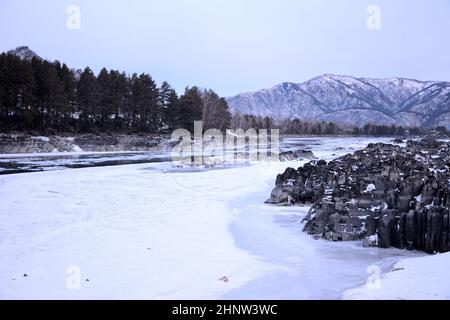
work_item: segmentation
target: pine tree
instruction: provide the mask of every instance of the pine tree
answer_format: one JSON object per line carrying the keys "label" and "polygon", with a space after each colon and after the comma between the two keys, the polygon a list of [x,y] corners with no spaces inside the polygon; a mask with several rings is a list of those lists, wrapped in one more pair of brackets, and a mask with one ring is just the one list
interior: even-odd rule
{"label": "pine tree", "polygon": [[174,89],[165,81],[164,80],[159,91],[159,108],[160,112],[159,119],[160,126],[164,132],[165,131],[171,130],[174,128],[176,120],[176,115],[178,112],[178,97]]}
{"label": "pine tree", "polygon": [[93,128],[94,121],[93,121],[96,115],[96,111],[100,98],[99,87],[95,76],[90,68],[87,66],[81,75],[77,85],[77,95],[78,103],[80,107],[80,119],[81,123],[80,123],[82,131],[88,131]]}
{"label": "pine tree", "polygon": [[7,111],[5,99],[6,93],[6,87],[5,89],[7,79],[6,78],[5,58],[6,54],[1,54],[0,57],[0,129],[2,129],[1,125],[2,125],[6,122],[8,115],[7,116]]}
{"label": "pine tree", "polygon": [[73,124],[71,120],[76,111],[76,82],[75,77],[72,71],[68,68],[66,64],[62,64],[60,68],[57,68],[59,78],[63,85],[66,99],[65,105],[61,112],[62,119],[61,120],[61,126],[62,130],[68,130]]}
{"label": "pine tree", "polygon": [[44,61],[42,65],[42,85],[41,89],[42,97],[41,114],[46,128],[51,128],[60,129],[60,126],[63,113],[66,111],[68,100],[62,80],[59,77],[57,70],[60,66],[59,62],[51,63]]}
{"label": "pine tree", "polygon": [[34,129],[34,118],[36,114],[35,105],[35,82],[34,77],[33,70],[30,63],[23,63],[21,67],[21,83],[19,91],[19,96],[18,115],[21,121],[23,129]]}
{"label": "pine tree", "polygon": [[148,74],[141,74],[139,78],[140,78],[142,89],[142,104],[140,109],[141,113],[141,130],[144,132],[157,132],[159,125],[158,116],[160,113],[158,109],[159,108],[158,99],[158,91],[156,83],[153,80]]}
{"label": "pine tree", "polygon": [[120,73],[119,71],[111,70],[109,74],[110,84],[110,95],[111,99],[110,104],[110,112],[113,116],[114,120],[111,130],[123,130],[128,128],[128,120],[126,115],[129,107],[130,94],[129,81],[125,73]]}
{"label": "pine tree", "polygon": [[132,91],[133,127],[139,131],[144,132],[155,132],[158,128],[158,90],[156,84],[149,75],[145,74],[138,76],[135,73],[132,78]]}
{"label": "pine tree", "polygon": [[99,99],[98,104],[95,111],[95,115],[97,119],[97,122],[101,129],[107,129],[111,113],[111,109],[114,104],[114,98],[112,94],[112,81],[109,73],[106,68],[102,68],[97,78],[97,80],[99,91]]}
{"label": "pine tree", "polygon": [[175,123],[175,128],[181,128],[186,129],[193,132],[194,126],[194,121],[202,121],[202,100],[198,88],[194,86],[195,87],[185,89],[185,93],[180,97],[179,102],[179,108]]}
{"label": "pine tree", "polygon": [[12,117],[13,121],[13,125],[18,124],[19,120],[18,116],[20,111],[18,110],[21,84],[20,73],[20,59],[14,56],[8,55],[6,58],[6,74],[7,80],[5,88],[6,95],[5,96],[5,102],[8,110],[7,111],[8,115]]}

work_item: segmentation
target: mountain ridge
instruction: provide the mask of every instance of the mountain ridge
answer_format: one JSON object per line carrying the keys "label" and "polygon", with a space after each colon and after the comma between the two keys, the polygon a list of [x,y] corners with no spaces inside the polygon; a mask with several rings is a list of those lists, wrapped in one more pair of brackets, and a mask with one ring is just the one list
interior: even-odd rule
{"label": "mountain ridge", "polygon": [[16,48],[8,51],[7,54],[11,54],[16,56],[23,60],[30,60],[33,58],[37,58],[41,60],[43,59],[36,53],[27,46],[20,46]]}
{"label": "mountain ridge", "polygon": [[[18,57],[22,60],[26,60],[29,61],[33,59],[34,58],[36,58],[40,60],[45,60],[50,61],[49,59],[45,59],[40,56],[36,52],[29,48],[29,46],[24,45],[8,51],[5,53],[9,54],[14,55]],[[81,76],[82,70],[78,68],[79,69],[73,68],[69,69],[73,72],[76,79],[79,80],[80,76]]]}
{"label": "mountain ridge", "polygon": [[232,112],[272,118],[277,120],[288,119],[294,119],[318,121],[326,121],[361,126],[367,123],[410,126],[420,127],[442,125],[450,128],[450,82],[442,81],[422,81],[414,79],[395,77],[381,79],[375,78],[355,77],[344,75],[325,74],[301,83],[283,82],[270,88],[257,91],[242,93],[227,99]]}

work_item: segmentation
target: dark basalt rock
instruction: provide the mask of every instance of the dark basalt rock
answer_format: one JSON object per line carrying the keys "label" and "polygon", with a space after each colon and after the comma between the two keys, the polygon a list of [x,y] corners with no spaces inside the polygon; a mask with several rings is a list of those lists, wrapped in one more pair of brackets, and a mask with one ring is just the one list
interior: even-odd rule
{"label": "dark basalt rock", "polygon": [[450,132],[430,132],[426,137],[427,139],[442,140],[446,140],[450,139]]}
{"label": "dark basalt rock", "polygon": [[401,144],[404,143],[403,139],[399,138],[397,138],[392,141],[392,142],[397,144]]}
{"label": "dark basalt rock", "polygon": [[299,149],[300,150],[293,151],[281,152],[279,155],[280,161],[284,162],[285,161],[301,160],[306,159],[314,159],[316,158],[312,151]]}
{"label": "dark basalt rock", "polygon": [[405,147],[386,144],[371,144],[364,149],[337,159],[328,163],[322,160],[312,161],[297,169],[290,168],[276,178],[276,184],[268,203],[289,205],[296,204],[312,204],[312,208],[305,219],[304,231],[316,237],[334,241],[347,240],[363,240],[366,246],[392,247],[422,250],[430,253],[450,251],[450,144],[432,139],[424,139],[420,141],[408,141]]}

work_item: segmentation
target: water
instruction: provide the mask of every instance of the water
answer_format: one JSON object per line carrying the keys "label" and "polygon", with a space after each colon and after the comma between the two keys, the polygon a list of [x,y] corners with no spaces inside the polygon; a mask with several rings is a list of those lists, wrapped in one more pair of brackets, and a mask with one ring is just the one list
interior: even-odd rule
{"label": "water", "polygon": [[[228,199],[229,212],[237,212],[233,221],[229,226],[236,247],[249,253],[272,266],[265,275],[251,281],[242,287],[223,296],[226,299],[339,299],[344,290],[362,285],[368,279],[367,267],[375,265],[385,272],[400,259],[423,254],[392,249],[362,248],[360,242],[344,242],[336,243],[317,240],[302,232],[302,220],[309,208],[305,207],[280,207],[263,204],[270,194],[276,175],[271,169],[269,176],[258,176],[258,184],[267,180],[267,189],[256,192],[248,197],[237,199]],[[169,152],[92,153],[37,155],[22,155],[0,156],[0,169],[4,174],[34,171],[65,170],[87,167],[123,165],[137,163],[163,162],[155,168],[163,167],[169,178],[176,179],[176,171],[191,172],[195,176],[197,171],[223,169],[221,168],[173,168],[170,162]],[[391,139],[337,138],[289,138],[284,140],[281,146],[283,151],[301,148],[312,151],[317,157],[329,160],[361,148],[371,142],[389,142]],[[299,167],[303,161],[282,164],[277,172],[282,172],[285,166]],[[195,190],[191,183],[185,183],[187,188]],[[104,200],[96,200],[95,204],[104,205]],[[219,180],[216,189],[222,188]],[[32,177],[37,179],[41,174]],[[204,204],[209,199],[205,197]]]}
{"label": "water", "polygon": [[[423,253],[394,249],[363,248],[361,241],[349,242],[332,242],[315,239],[302,231],[304,224],[301,222],[309,210],[309,206],[282,207],[262,204],[270,194],[272,185],[262,194],[255,194],[249,198],[234,200],[230,210],[240,211],[230,226],[236,246],[254,255],[275,266],[277,270],[250,282],[244,286],[225,295],[224,299],[294,299],[340,299],[345,290],[364,285],[372,274],[367,272],[375,266],[382,273],[389,271],[395,263],[405,258],[423,256]],[[299,147],[311,150],[317,156],[328,161],[366,146],[370,142],[390,142],[387,138],[376,138],[372,139],[362,138],[292,138],[285,141],[284,148],[294,150]]]}
{"label": "water", "polygon": [[[81,152],[75,153],[30,154],[10,155],[4,154],[0,154],[0,175],[57,170],[107,166],[112,166],[134,164],[162,162],[171,162],[171,156],[170,151],[166,150],[146,152],[97,152],[85,153]],[[283,139],[280,145],[280,151],[294,151],[300,148],[306,150],[313,150],[316,156],[321,158],[330,159],[343,154],[341,146],[345,140],[345,152],[352,152],[363,145],[367,138],[326,138],[291,137]],[[390,142],[391,138],[378,138],[377,141]]]}
{"label": "water", "polygon": [[278,270],[250,282],[244,286],[225,295],[224,299],[282,299],[340,299],[345,290],[361,286],[366,283],[369,277],[368,268],[372,266],[378,267],[381,273],[389,271],[395,263],[402,259],[409,257],[423,256],[423,253],[394,249],[363,248],[360,241],[352,242],[331,242],[323,240],[317,240],[302,231],[303,225],[302,220],[310,207],[281,207],[255,204],[264,199],[250,199],[246,198],[236,204],[241,212],[230,227],[236,246],[252,254],[277,267]]}
{"label": "water", "polygon": [[87,153],[59,154],[39,155],[35,154],[31,155],[20,155],[14,156],[0,155],[0,175],[5,174],[10,174],[45,171],[94,167],[147,163],[164,162],[170,161],[170,157],[167,153],[159,152],[128,152],[124,153]]}

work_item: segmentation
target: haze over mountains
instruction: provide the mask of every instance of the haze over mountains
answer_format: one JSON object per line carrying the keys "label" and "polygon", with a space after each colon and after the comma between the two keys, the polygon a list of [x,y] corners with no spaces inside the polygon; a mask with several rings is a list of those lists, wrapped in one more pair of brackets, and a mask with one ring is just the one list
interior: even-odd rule
{"label": "haze over mountains", "polygon": [[231,111],[276,119],[296,119],[334,122],[360,126],[367,123],[421,127],[443,125],[450,128],[450,82],[419,81],[410,79],[397,78],[381,79],[359,78],[348,76],[325,74],[301,84],[293,83],[283,83],[272,88],[248,93],[243,93],[227,99]]}

